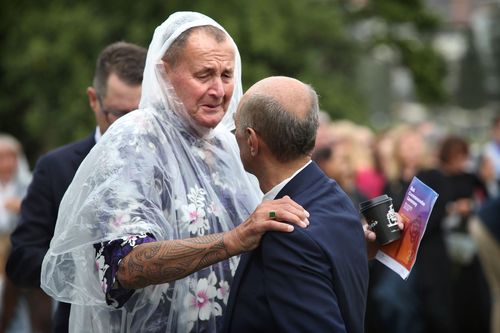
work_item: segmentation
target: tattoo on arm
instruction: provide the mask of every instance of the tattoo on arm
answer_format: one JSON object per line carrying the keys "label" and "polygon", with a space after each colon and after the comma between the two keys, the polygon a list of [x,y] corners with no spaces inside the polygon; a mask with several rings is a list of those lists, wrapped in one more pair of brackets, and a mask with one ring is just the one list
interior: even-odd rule
{"label": "tattoo on arm", "polygon": [[134,248],[120,263],[117,277],[123,287],[131,289],[136,289],[145,287],[149,285],[164,283],[180,279],[190,274],[217,262],[224,260],[230,257],[225,245],[224,240],[223,233],[219,233],[195,238],[176,240],[161,241],[141,244]]}

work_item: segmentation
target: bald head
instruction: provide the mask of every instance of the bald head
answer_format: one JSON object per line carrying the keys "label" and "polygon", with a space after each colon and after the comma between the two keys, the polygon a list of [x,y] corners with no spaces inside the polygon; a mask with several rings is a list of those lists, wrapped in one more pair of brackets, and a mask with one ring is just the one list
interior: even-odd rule
{"label": "bald head", "polygon": [[313,103],[312,99],[314,98],[311,93],[311,87],[296,79],[283,76],[275,76],[273,77],[269,77],[257,82],[249,89],[245,95],[252,96],[252,94],[260,94],[273,99],[282,106],[284,111],[292,113],[296,117],[303,119]]}
{"label": "bald head", "polygon": [[238,110],[238,124],[240,132],[244,133],[246,128],[253,128],[267,145],[274,156],[281,162],[286,162],[309,155],[313,149],[318,125],[318,115],[319,111],[317,95],[311,86],[292,78],[280,76],[266,78],[256,83],[247,90],[240,103]]}

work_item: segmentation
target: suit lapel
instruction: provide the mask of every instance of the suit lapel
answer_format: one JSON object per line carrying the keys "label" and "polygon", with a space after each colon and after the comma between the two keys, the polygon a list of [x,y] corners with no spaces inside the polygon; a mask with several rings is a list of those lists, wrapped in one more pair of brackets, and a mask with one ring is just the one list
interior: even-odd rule
{"label": "suit lapel", "polygon": [[92,148],[95,144],[95,138],[94,133],[93,131],[91,135],[90,135],[85,139],[79,142],[79,144],[75,145],[73,151],[73,153],[70,158],[71,158],[71,163],[76,171],[83,160],[88,154]]}
{"label": "suit lapel", "polygon": [[85,157],[89,152],[95,144],[95,135],[93,131],[91,135],[90,135],[85,139],[80,142],[82,143],[75,147],[74,152],[77,156],[81,157]]}
{"label": "suit lapel", "polygon": [[240,260],[230,289],[230,292],[225,314],[224,315],[224,322],[222,332],[229,332],[230,323],[232,318],[233,312],[234,307],[242,277],[244,276],[248,266],[252,253],[253,252],[245,252],[240,256]]}

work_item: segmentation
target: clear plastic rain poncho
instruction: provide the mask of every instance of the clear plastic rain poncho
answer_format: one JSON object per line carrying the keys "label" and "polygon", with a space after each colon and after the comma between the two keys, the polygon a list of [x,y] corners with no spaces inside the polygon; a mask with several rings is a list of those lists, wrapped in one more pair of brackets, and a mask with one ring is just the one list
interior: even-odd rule
{"label": "clear plastic rain poncho", "polygon": [[248,217],[260,200],[262,195],[253,176],[246,174],[240,161],[237,144],[230,130],[234,127],[233,114],[242,94],[240,57],[235,44],[235,88],[230,105],[221,123],[212,130],[196,126],[177,97],[166,76],[161,59],[173,41],[184,31],[195,26],[212,25],[224,31],[222,27],[211,19],[198,13],[180,12],[172,15],[156,29],[147,56],[140,109],[121,118],[112,125],[82,163],[61,203],[55,233],[43,262],[41,278],[42,289],[57,300],[72,303],[70,319],[70,331],[87,332],[215,332],[220,325],[237,262],[235,257],[208,267],[181,280],[137,290],[122,308],[116,309],[106,304],[102,283],[101,267],[96,264],[94,244],[146,233],[152,234],[158,240],[181,239],[228,231]]}

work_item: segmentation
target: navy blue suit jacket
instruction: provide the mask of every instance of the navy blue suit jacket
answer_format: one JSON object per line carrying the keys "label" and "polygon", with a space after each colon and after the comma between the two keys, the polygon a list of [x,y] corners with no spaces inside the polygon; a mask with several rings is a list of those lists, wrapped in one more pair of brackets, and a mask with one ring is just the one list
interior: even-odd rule
{"label": "navy blue suit jacket", "polygon": [[[38,160],[33,173],[33,178],[26,195],[22,202],[19,224],[11,235],[12,249],[6,267],[7,276],[18,286],[28,288],[40,288],[40,278],[42,261],[48,249],[54,233],[60,203],[65,192],[69,186],[80,164],[95,144],[94,132],[90,136],[82,140],[63,146],[48,153]],[[68,332],[69,305],[60,303],[54,319],[54,332]]]}
{"label": "navy blue suit jacket", "polygon": [[364,329],[364,319],[368,281],[368,264],[364,234],[359,216],[348,197],[336,182],[326,177],[314,162],[300,172],[282,189],[277,198],[287,195],[300,204],[310,213],[310,225],[305,229],[298,227],[291,233],[269,232],[262,238],[261,245],[255,250],[242,256],[231,289],[227,308],[224,319],[223,332],[245,333],[274,332],[315,332],[345,332],[362,333]]}

